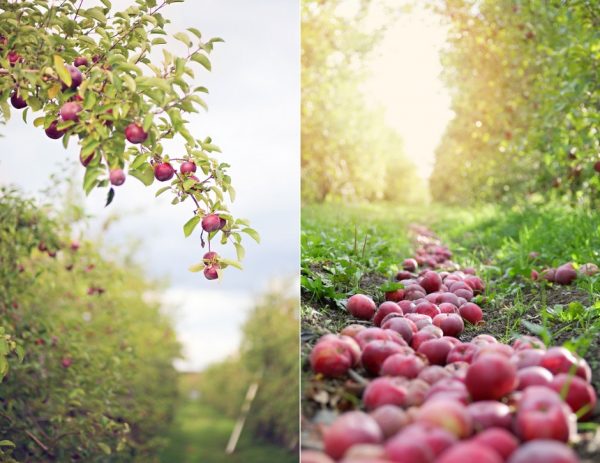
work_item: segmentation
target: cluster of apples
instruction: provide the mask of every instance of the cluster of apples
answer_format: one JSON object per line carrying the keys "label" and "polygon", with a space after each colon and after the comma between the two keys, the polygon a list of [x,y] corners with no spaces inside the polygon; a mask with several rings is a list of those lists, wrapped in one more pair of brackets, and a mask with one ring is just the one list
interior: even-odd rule
{"label": "cluster of apples", "polygon": [[569,262],[561,265],[556,268],[546,268],[540,273],[534,269],[531,272],[531,278],[535,281],[541,278],[549,282],[556,283],[562,285],[569,285],[577,279],[579,275],[592,276],[598,273],[599,269],[597,265],[593,263],[587,263],[582,265],[576,270],[573,263]]}
{"label": "cluster of apples", "polygon": [[343,376],[350,368],[362,366],[371,377],[362,394],[362,403],[367,412],[355,411],[342,414],[323,433],[324,452],[303,451],[302,463],[329,463],[333,461],[348,463],[468,463],[574,463],[580,460],[566,444],[574,435],[577,418],[584,420],[591,418],[597,402],[597,395],[591,384],[591,369],[585,360],[563,347],[546,348],[540,339],[530,336],[519,337],[510,345],[501,343],[491,335],[482,334],[465,343],[452,336],[442,336],[433,324],[427,332],[435,335],[434,339],[414,341],[418,335],[409,319],[397,318],[408,321],[400,327],[384,329],[353,324],[343,329],[339,335],[325,335],[317,343],[309,356],[314,371],[329,376]]}

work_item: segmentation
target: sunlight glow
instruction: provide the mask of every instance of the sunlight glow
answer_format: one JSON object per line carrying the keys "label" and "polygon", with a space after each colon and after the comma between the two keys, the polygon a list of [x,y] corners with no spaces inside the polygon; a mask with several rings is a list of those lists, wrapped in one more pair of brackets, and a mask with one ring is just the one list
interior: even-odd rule
{"label": "sunlight glow", "polygon": [[[385,111],[386,122],[401,135],[404,141],[404,149],[407,156],[416,164],[419,175],[426,179],[431,173],[434,161],[434,152],[453,113],[450,108],[450,96],[440,76],[442,69],[439,52],[445,45],[446,29],[434,12],[418,7],[411,11],[401,13],[397,21],[388,29],[379,45],[374,50],[369,67],[371,75],[364,88],[367,99],[378,105],[382,105]],[[370,20],[380,24],[384,22],[383,12],[375,12]]]}

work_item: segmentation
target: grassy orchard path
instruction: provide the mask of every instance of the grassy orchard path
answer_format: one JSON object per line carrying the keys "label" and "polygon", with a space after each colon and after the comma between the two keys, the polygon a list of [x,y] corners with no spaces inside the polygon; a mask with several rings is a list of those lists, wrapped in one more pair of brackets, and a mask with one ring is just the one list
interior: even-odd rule
{"label": "grassy orchard path", "polygon": [[[383,290],[403,259],[412,255],[412,246],[407,230],[412,222],[427,224],[454,253],[453,260],[461,265],[475,267],[487,284],[483,307],[485,324],[475,327],[469,325],[460,337],[463,341],[483,333],[493,334],[500,342],[508,342],[518,334],[538,335],[549,345],[565,345],[585,356],[592,369],[592,382],[596,390],[600,390],[600,280],[599,276],[579,278],[569,286],[550,285],[531,281],[530,272],[571,261],[580,264],[600,261],[600,215],[578,210],[553,206],[542,210],[524,209],[503,210],[490,207],[473,210],[461,210],[436,207],[410,208],[380,204],[365,206],[311,206],[303,208],[302,245],[302,284],[303,392],[304,442],[312,442],[319,428],[307,425],[312,419],[331,421],[331,409],[342,411],[360,406],[360,385],[350,377],[320,381],[309,370],[308,355],[318,336],[329,332],[338,333],[342,327],[354,322],[340,302],[356,292],[372,295],[379,303],[383,300]],[[590,422],[578,424],[581,440],[576,447],[582,462],[600,461],[599,417],[597,411]]]}
{"label": "grassy orchard path", "polygon": [[166,437],[169,441],[168,446],[160,453],[159,460],[164,463],[263,463],[267,462],[290,463],[297,462],[297,456],[284,449],[257,440],[247,432],[243,432],[237,446],[236,452],[232,455],[226,455],[224,451],[236,420],[225,416],[200,399],[192,399],[189,394],[183,394],[177,407],[171,430]]}

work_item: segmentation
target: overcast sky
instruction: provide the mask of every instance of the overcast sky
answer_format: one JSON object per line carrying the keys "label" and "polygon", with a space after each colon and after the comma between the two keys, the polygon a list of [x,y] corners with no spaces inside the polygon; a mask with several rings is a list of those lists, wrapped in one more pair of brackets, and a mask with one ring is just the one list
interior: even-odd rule
{"label": "overcast sky", "polygon": [[[206,98],[210,112],[191,117],[193,133],[198,137],[211,136],[223,151],[221,158],[232,165],[230,171],[238,197],[231,209],[235,216],[248,218],[261,235],[263,241],[259,246],[248,240],[244,272],[228,268],[223,282],[207,282],[200,273],[187,272],[188,266],[201,260],[203,253],[197,234],[185,239],[181,227],[190,218],[190,204],[172,206],[167,194],[155,200],[154,193],[162,184],[147,188],[131,177],[118,190],[113,204],[104,210],[105,191],[91,194],[85,201],[87,211],[92,214],[91,233],[98,234],[100,226],[112,213],[122,217],[103,238],[111,245],[123,245],[133,239],[141,240],[137,256],[152,277],[164,278],[169,282],[164,303],[173,308],[179,338],[184,344],[186,360],[177,364],[181,369],[198,369],[235,351],[240,339],[238,329],[254,299],[275,278],[296,277],[299,271],[300,160],[299,119],[299,5],[297,0],[189,0],[166,8],[163,14],[172,20],[171,33],[191,26],[200,29],[204,38],[220,36],[226,43],[217,44],[211,57],[212,72],[196,70],[197,84],[207,86],[211,92]],[[16,185],[33,195],[49,185],[50,174],[61,172],[65,163],[78,164],[78,150],[74,144],[65,152],[60,141],[49,140],[41,130],[24,124],[18,113],[0,130],[0,183]],[[76,171],[80,185],[84,170],[80,165]],[[233,249],[229,249],[223,254],[234,257]],[[113,5],[133,3],[122,0]]]}

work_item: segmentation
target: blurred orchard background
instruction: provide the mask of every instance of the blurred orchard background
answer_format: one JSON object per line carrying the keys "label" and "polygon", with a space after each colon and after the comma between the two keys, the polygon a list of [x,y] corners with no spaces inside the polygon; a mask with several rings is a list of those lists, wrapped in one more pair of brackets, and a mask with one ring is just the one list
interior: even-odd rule
{"label": "blurred orchard background", "polygon": [[[173,205],[131,177],[117,191],[113,203],[104,209],[104,192],[80,195],[83,173],[76,145],[67,150],[15,114],[0,130],[0,172],[3,257],[22,262],[23,269],[2,268],[2,323],[27,331],[27,338],[6,345],[10,374],[5,378],[0,401],[7,416],[0,423],[3,437],[17,445],[0,443],[5,461],[36,461],[51,456],[62,461],[143,461],[216,462],[293,461],[298,432],[297,360],[299,223],[299,13],[297,1],[224,1],[202,0],[168,5],[163,14],[173,22],[167,29],[173,32],[196,26],[205,37],[222,37],[211,56],[212,72],[198,72],[195,84],[208,87],[208,112],[192,116],[196,136],[211,136],[221,149],[238,194],[231,210],[235,215],[249,219],[261,236],[261,244],[248,243],[243,271],[228,268],[222,281],[208,281],[187,269],[204,255],[197,233],[185,239],[181,226],[189,219],[190,207]],[[225,457],[224,450],[250,383],[263,377],[235,455]],[[126,8],[132,1],[112,1],[114,8]],[[54,256],[37,248],[43,242]],[[79,250],[70,249],[71,241],[80,243]],[[86,0],[85,8],[100,3]]]}
{"label": "blurred orchard background", "polygon": [[486,203],[502,204],[562,202],[592,206],[598,201],[600,182],[598,59],[600,52],[598,25],[600,12],[596,1],[573,2],[457,0],[410,2],[343,0],[328,1],[304,0],[302,10],[302,191],[305,203],[341,200],[383,200],[407,203],[434,201],[464,206]]}

